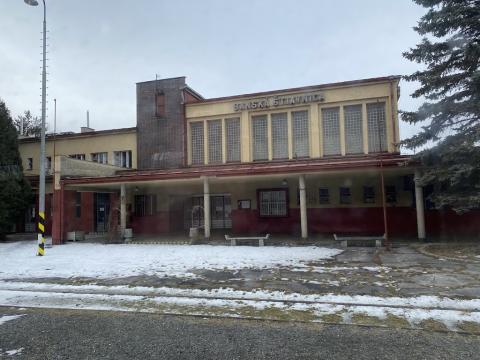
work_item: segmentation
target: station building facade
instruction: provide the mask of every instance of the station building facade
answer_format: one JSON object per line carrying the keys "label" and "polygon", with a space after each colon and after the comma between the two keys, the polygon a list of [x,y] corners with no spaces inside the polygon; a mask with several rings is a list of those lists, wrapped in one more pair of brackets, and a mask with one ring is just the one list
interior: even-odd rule
{"label": "station building facade", "polygon": [[[153,236],[163,234],[186,234],[193,227],[202,229],[205,237],[227,234],[269,234],[301,238],[338,233],[379,235],[388,231],[389,235],[408,238],[463,232],[467,234],[479,232],[478,214],[472,213],[460,216],[450,211],[439,211],[426,208],[424,189],[414,180],[422,170],[409,156],[401,155],[399,149],[400,134],[398,116],[399,76],[384,77],[208,99],[204,98],[186,84],[184,77],[137,83],[137,123],[135,128],[65,136],[66,149],[56,152],[50,190],[52,198],[51,225],[54,244],[63,243],[68,232],[81,231],[88,233],[119,232],[132,228],[134,236]],[[20,151],[27,164],[34,140],[21,140]],[[83,144],[81,149],[72,145],[76,141]],[[126,157],[118,152],[129,153],[128,167]]]}

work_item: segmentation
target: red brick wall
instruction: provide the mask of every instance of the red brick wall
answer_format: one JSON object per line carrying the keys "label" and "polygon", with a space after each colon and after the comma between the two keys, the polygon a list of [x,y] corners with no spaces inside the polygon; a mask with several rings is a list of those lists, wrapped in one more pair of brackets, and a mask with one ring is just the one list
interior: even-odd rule
{"label": "red brick wall", "polygon": [[140,217],[132,216],[131,225],[134,235],[139,234],[153,234],[168,233],[170,229],[169,228],[169,214],[166,210],[153,215]]}

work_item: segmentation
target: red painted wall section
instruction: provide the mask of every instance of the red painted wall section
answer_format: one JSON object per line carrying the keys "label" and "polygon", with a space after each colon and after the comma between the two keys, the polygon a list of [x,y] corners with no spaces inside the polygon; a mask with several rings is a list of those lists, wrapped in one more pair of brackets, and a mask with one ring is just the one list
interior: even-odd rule
{"label": "red painted wall section", "polygon": [[[383,215],[383,208],[377,207],[375,208],[334,208],[324,209],[316,208],[307,210],[309,234],[317,234],[349,233],[356,234],[384,234]],[[257,210],[232,210],[232,232],[236,234],[288,234],[296,236],[300,235],[300,226],[299,209],[290,209],[290,216],[283,218],[260,218]],[[477,240],[480,236],[480,211],[473,211],[459,216],[452,211],[425,210],[427,236],[474,236]],[[406,207],[387,207],[388,230],[391,236],[403,236],[411,238],[417,236],[416,208]]]}
{"label": "red painted wall section", "polygon": [[93,192],[82,192],[81,197],[81,217],[76,217],[76,191],[66,190],[65,189],[63,198],[64,224],[63,232],[65,237],[66,232],[75,231],[81,231],[90,232],[94,231],[94,222],[93,218],[94,214],[93,203]]}
{"label": "red painted wall section", "polygon": [[134,234],[153,234],[168,233],[170,229],[169,228],[169,215],[168,211],[163,211],[154,215],[138,217],[139,216],[132,216],[131,222],[131,226]]}
{"label": "red painted wall section", "polygon": [[445,211],[437,210],[427,210],[425,215],[427,236],[431,235],[436,236],[454,238],[457,236],[463,237],[467,236],[472,237],[472,240],[480,240],[480,210],[473,210],[460,215],[450,210]]}

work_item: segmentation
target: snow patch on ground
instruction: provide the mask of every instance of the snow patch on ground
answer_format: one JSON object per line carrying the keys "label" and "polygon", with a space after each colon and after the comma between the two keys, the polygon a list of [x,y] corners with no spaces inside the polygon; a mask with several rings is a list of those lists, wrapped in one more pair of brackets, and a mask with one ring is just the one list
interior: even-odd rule
{"label": "snow patch on ground", "polygon": [[24,349],[23,346],[22,348],[10,350],[5,351],[5,354],[8,356],[20,355]]}
{"label": "snow patch on ground", "polygon": [[14,320],[23,316],[25,315],[2,315],[4,316],[0,316],[0,326],[8,321]]}
{"label": "snow patch on ground", "polygon": [[337,249],[312,246],[306,247],[252,247],[244,246],[240,247],[201,245],[192,246],[188,245],[124,245],[120,244],[112,245],[71,243],[47,249],[45,257],[35,257],[36,247],[36,241],[20,242],[0,244],[0,257],[2,261],[2,266],[0,270],[0,279],[16,278],[71,277],[83,277],[106,278],[146,275],[177,277],[196,277],[195,270],[235,270],[248,268],[257,269],[270,269],[274,268],[303,266],[307,262],[325,260],[337,255],[343,251]]}

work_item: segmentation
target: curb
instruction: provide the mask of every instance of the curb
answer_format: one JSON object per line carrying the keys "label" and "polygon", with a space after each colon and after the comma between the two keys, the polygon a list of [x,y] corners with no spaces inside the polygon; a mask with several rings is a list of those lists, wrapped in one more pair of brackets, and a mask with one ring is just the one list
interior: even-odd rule
{"label": "curb", "polygon": [[426,256],[432,257],[437,259],[441,259],[460,262],[467,263],[469,263],[480,264],[479,260],[470,259],[470,260],[446,256],[442,256],[437,254],[432,253],[426,250],[427,247],[431,245],[432,244],[426,244],[422,245],[418,245],[414,246],[415,249],[422,254]]}

